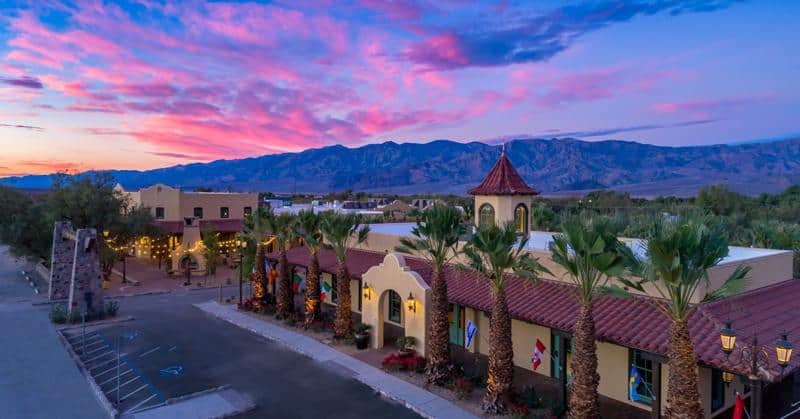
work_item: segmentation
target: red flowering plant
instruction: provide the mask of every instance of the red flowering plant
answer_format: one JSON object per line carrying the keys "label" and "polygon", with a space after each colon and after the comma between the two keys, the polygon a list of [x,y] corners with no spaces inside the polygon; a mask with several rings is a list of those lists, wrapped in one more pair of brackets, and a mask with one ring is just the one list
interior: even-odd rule
{"label": "red flowering plant", "polygon": [[424,357],[414,355],[408,356],[404,356],[394,353],[384,358],[382,364],[383,368],[389,371],[407,371],[420,373],[424,372],[427,361]]}
{"label": "red flowering plant", "polygon": [[241,310],[248,311],[252,311],[254,307],[254,305],[252,299],[245,299],[244,301],[238,304],[238,308]]}
{"label": "red flowering plant", "polygon": [[472,392],[474,388],[474,383],[469,379],[465,377],[457,377],[453,382],[451,387],[454,392],[457,399],[462,400],[468,397]]}

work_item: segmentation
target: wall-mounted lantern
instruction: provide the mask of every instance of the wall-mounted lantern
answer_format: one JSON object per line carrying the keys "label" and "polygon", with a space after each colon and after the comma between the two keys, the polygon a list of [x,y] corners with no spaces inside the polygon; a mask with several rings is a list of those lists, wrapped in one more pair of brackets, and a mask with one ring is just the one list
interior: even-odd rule
{"label": "wall-mounted lantern", "polygon": [[371,300],[371,295],[372,291],[370,286],[369,284],[365,282],[362,287],[363,289],[363,297],[368,300]]}
{"label": "wall-mounted lantern", "polygon": [[416,301],[412,293],[409,293],[409,295],[407,299],[407,303],[409,311],[416,312]]}

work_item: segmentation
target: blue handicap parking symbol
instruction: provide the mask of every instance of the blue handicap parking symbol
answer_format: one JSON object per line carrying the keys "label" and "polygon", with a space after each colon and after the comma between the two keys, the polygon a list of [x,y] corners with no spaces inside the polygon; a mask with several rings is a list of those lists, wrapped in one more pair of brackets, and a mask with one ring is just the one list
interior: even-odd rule
{"label": "blue handicap parking symbol", "polygon": [[178,365],[174,366],[171,366],[160,370],[160,375],[163,376],[175,376],[179,375],[183,373],[184,369],[182,366]]}

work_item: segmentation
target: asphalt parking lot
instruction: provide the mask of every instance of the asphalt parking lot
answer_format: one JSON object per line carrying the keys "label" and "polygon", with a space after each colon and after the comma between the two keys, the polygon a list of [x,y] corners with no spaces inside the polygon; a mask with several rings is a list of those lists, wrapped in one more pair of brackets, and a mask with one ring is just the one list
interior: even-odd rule
{"label": "asphalt parking lot", "polygon": [[[120,315],[132,315],[134,320],[101,327],[86,334],[97,333],[91,341],[108,343],[108,349],[103,349],[100,343],[89,349],[98,351],[80,356],[94,357],[93,365],[114,359],[118,341],[123,361],[122,372],[128,371],[120,382],[131,381],[122,388],[120,411],[137,410],[161,404],[165,400],[227,385],[251,397],[256,405],[256,409],[237,417],[259,418],[268,417],[317,418],[321,417],[358,418],[377,416],[384,418],[419,418],[416,414],[402,406],[382,398],[371,389],[350,377],[347,372],[336,370],[293,352],[280,345],[208,315],[191,305],[196,302],[207,301],[218,296],[215,290],[124,298],[120,300]],[[69,339],[78,355],[83,342],[79,328],[69,333]],[[110,402],[115,402],[116,379],[101,386]],[[117,374],[115,370],[95,382],[102,382]],[[107,369],[101,366],[94,373]],[[107,367],[117,365],[112,360]],[[231,294],[238,291],[230,289]]]}

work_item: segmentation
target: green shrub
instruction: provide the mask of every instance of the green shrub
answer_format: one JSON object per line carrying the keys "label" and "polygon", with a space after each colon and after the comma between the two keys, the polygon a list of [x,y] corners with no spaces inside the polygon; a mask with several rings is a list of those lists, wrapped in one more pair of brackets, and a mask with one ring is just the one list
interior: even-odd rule
{"label": "green shrub", "polygon": [[54,304],[51,308],[49,315],[50,320],[54,323],[59,324],[65,324],[67,321],[67,312],[65,306],[61,304]]}
{"label": "green shrub", "polygon": [[541,407],[542,403],[541,399],[538,395],[534,386],[532,385],[528,385],[523,388],[521,392],[520,396],[522,400],[527,407],[532,409]]}
{"label": "green shrub", "polygon": [[117,314],[119,309],[119,305],[118,301],[116,301],[112,300],[105,303],[105,314],[106,314],[111,317],[115,317]]}
{"label": "green shrub", "polygon": [[354,329],[354,333],[357,334],[367,334],[371,326],[367,324],[363,323],[359,323],[355,325]]}

